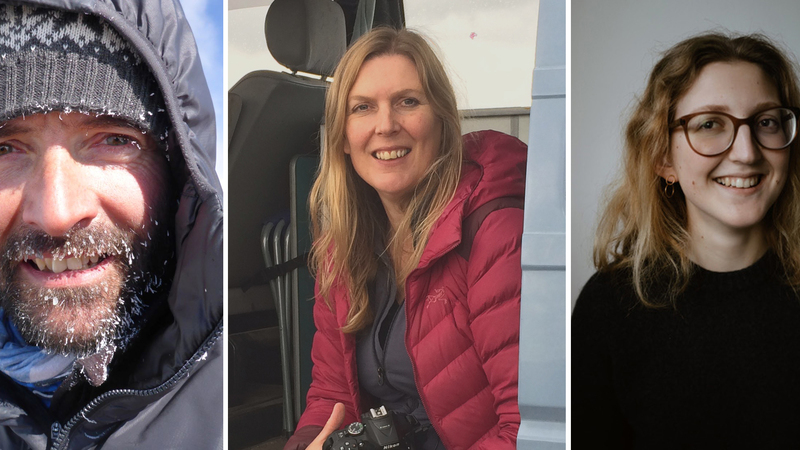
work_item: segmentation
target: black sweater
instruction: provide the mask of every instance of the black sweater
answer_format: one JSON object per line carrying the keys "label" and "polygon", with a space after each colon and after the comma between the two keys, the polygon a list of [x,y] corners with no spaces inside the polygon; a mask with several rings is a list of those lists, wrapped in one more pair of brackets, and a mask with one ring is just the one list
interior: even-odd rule
{"label": "black sweater", "polygon": [[769,254],[750,267],[736,272],[716,273],[697,268],[688,288],[678,299],[677,308],[652,309],[642,306],[635,297],[629,270],[595,274],[587,283],[576,302],[572,318],[572,448],[635,448],[639,449],[714,448],[800,448],[800,301],[791,288],[781,282],[782,269],[774,256]]}

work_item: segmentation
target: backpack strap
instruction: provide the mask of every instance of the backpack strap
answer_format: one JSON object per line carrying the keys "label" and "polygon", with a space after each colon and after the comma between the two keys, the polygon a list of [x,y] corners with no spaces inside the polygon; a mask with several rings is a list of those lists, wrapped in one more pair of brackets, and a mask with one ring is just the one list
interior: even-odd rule
{"label": "backpack strap", "polygon": [[501,197],[489,201],[468,215],[462,222],[462,240],[456,250],[458,254],[468,261],[475,235],[476,235],[486,217],[492,212],[502,209],[509,208],[514,208],[523,209],[524,205],[524,199],[517,197]]}

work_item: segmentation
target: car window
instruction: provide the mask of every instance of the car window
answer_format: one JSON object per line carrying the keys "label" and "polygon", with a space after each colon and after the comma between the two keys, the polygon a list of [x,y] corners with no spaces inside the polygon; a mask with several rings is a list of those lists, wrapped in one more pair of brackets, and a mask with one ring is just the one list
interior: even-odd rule
{"label": "car window", "polygon": [[530,95],[535,52],[538,0],[468,0],[457,2],[442,0],[404,0],[405,13],[407,26],[422,32],[431,38],[438,45],[447,64],[459,98],[459,109],[466,109],[510,107],[530,107]]}
{"label": "car window", "polygon": [[233,4],[229,3],[228,20],[228,90],[247,73],[258,70],[284,71],[288,70],[274,60],[267,47],[264,26],[267,11],[272,1],[267,1],[265,6],[246,7],[233,9]]}

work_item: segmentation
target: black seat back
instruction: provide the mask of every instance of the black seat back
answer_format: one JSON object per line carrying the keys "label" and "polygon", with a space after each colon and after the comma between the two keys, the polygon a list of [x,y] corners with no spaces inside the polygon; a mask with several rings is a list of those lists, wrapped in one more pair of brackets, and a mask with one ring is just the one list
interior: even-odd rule
{"label": "black seat back", "polygon": [[[339,6],[331,0],[275,0],[268,11],[265,28],[269,50],[278,62],[291,69],[292,73],[257,71],[249,73],[229,90],[229,149],[228,154],[229,176],[228,202],[229,226],[229,288],[242,287],[264,264],[259,243],[262,224],[277,217],[289,216],[289,167],[292,156],[319,153],[319,128],[323,117],[325,92],[328,83],[322,80],[331,74],[346,48],[346,37],[344,16]],[[304,72],[318,75],[320,79],[299,75],[295,72]]]}

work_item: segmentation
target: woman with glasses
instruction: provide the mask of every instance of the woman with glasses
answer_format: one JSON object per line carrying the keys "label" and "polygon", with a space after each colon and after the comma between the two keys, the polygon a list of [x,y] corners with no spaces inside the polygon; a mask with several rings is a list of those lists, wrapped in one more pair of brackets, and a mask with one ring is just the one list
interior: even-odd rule
{"label": "woman with glasses", "polygon": [[795,448],[800,440],[800,295],[800,165],[797,136],[799,95],[794,65],[784,53],[761,35],[734,36],[705,34],[682,41],[667,51],[653,69],[644,92],[636,104],[626,129],[624,169],[599,222],[593,258],[598,271],[581,291],[572,316],[572,448]]}

